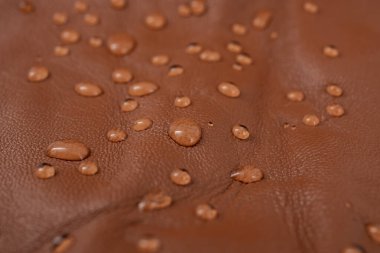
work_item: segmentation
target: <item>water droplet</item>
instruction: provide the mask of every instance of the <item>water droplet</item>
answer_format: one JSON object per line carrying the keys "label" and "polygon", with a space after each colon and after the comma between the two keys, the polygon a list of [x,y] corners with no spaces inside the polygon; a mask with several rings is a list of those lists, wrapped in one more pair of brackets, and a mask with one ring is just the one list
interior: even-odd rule
{"label": "water droplet", "polygon": [[330,58],[335,58],[339,56],[339,52],[337,48],[336,47],[332,45],[328,45],[323,48],[323,54],[326,56]]}
{"label": "water droplet", "polygon": [[127,4],[126,0],[110,0],[110,2],[111,6],[115,9],[120,10],[125,8]]}
{"label": "water droplet", "polygon": [[243,70],[243,66],[238,63],[234,63],[232,66],[233,69],[237,71],[242,71]]}
{"label": "water droplet", "polygon": [[249,138],[250,134],[247,128],[243,125],[234,125],[232,128],[232,132],[235,137],[242,140],[245,140]]}
{"label": "water droplet", "polygon": [[369,236],[374,242],[379,243],[380,243],[380,224],[370,224],[366,226],[366,229]]}
{"label": "water droplet", "polygon": [[326,108],[326,112],[331,116],[336,117],[340,117],[344,115],[345,111],[343,107],[344,106],[342,106],[338,104],[330,104],[332,105],[327,105]]}
{"label": "water droplet", "polygon": [[137,246],[137,248],[139,252],[143,252],[150,253],[157,252],[161,246],[161,242],[160,240],[156,238],[152,238],[148,237],[149,238],[142,238],[138,241]]}
{"label": "water droplet", "polygon": [[70,53],[70,49],[68,47],[64,46],[56,46],[54,49],[54,55],[57,56],[65,56],[69,54]]}
{"label": "water droplet", "polygon": [[190,6],[187,4],[180,4],[177,9],[178,15],[182,17],[190,17],[192,13],[191,12]]}
{"label": "water droplet", "polygon": [[218,52],[213,50],[205,49],[199,56],[199,57],[202,61],[211,62],[217,62],[221,60],[222,58],[221,54]]}
{"label": "water droplet", "polygon": [[232,178],[237,181],[248,184],[249,183],[257,182],[263,179],[264,176],[262,171],[259,169],[251,165],[247,165],[240,169],[231,173],[231,178]]}
{"label": "water droplet", "polygon": [[170,57],[168,55],[164,54],[160,54],[153,56],[151,59],[151,63],[156,66],[162,66],[168,64],[170,60]]}
{"label": "water droplet", "polygon": [[144,82],[140,82],[130,85],[128,90],[128,94],[132,96],[135,96],[139,97],[148,95],[153,93],[158,90],[159,87],[155,84],[151,82],[143,81]]}
{"label": "water droplet", "polygon": [[52,252],[55,253],[66,253],[73,245],[75,241],[73,237],[66,235],[62,235],[64,236],[58,236],[54,238],[52,244],[53,244],[53,248]]}
{"label": "water droplet", "polygon": [[62,42],[70,44],[77,43],[80,39],[80,33],[73,29],[66,29],[61,32],[61,38]]}
{"label": "water droplet", "polygon": [[166,17],[161,14],[157,13],[153,13],[148,15],[147,15],[145,19],[145,23],[147,27],[153,30],[159,30],[164,28],[167,22],[166,19]]}
{"label": "water droplet", "polygon": [[200,16],[204,14],[207,10],[207,7],[204,1],[202,0],[192,0],[190,3],[190,8],[192,12],[193,15]]}
{"label": "water droplet", "polygon": [[264,10],[259,12],[258,12],[255,17],[252,21],[252,26],[257,29],[259,30],[263,30],[267,28],[270,24],[272,19],[272,14],[270,11]]}
{"label": "water droplet", "polygon": [[347,248],[343,249],[342,253],[364,253],[366,252],[362,249],[356,246],[348,246],[350,247],[345,247]]}
{"label": "water droplet", "polygon": [[320,120],[316,115],[312,114],[308,114],[304,116],[302,121],[303,121],[304,124],[308,126],[315,126],[319,125],[320,121]]}
{"label": "water droplet", "polygon": [[247,33],[247,29],[246,26],[243,25],[238,23],[236,23],[232,25],[231,29],[234,34],[239,35],[245,35]]}
{"label": "water droplet", "polygon": [[301,91],[295,91],[297,90],[288,92],[286,96],[288,100],[295,102],[300,102],[304,100],[304,96],[305,97],[303,92]]}
{"label": "water droplet", "polygon": [[172,201],[171,197],[162,192],[157,192],[159,193],[150,193],[144,196],[144,197],[138,204],[138,209],[141,211],[151,211],[165,208],[171,205]]}
{"label": "water droplet", "polygon": [[172,76],[171,77],[180,75],[184,73],[184,68],[182,66],[178,65],[173,65],[171,66],[170,66],[168,74],[168,76]]}
{"label": "water droplet", "polygon": [[272,39],[273,40],[278,38],[278,33],[276,32],[271,32],[269,36],[271,40]]}
{"label": "water droplet", "polygon": [[318,12],[319,8],[315,3],[311,2],[307,1],[309,2],[305,2],[303,6],[303,8],[306,12],[314,14]]}
{"label": "water droplet", "polygon": [[235,98],[240,96],[240,89],[234,84],[230,82],[223,82],[219,84],[217,88],[220,93],[228,97]]}
{"label": "water droplet", "polygon": [[178,107],[183,108],[188,107],[191,103],[191,99],[189,97],[185,96],[181,97],[176,97],[174,103],[175,106]]}
{"label": "water droplet", "polygon": [[201,129],[198,124],[194,121],[190,119],[177,119],[170,124],[169,131],[169,136],[178,144],[182,146],[190,147],[195,145],[200,141],[202,133]]}
{"label": "water droplet", "polygon": [[201,204],[196,207],[196,216],[203,220],[204,220],[208,221],[213,220],[217,217],[218,213],[216,209],[212,207],[208,204]]}
{"label": "water droplet", "polygon": [[133,76],[131,72],[128,68],[116,68],[112,73],[112,81],[115,83],[121,84],[130,82],[133,78]]}
{"label": "water droplet", "polygon": [[243,49],[240,43],[236,41],[232,41],[228,43],[226,48],[227,48],[228,51],[234,53],[238,53],[242,52]]}
{"label": "water droplet", "polygon": [[56,12],[55,14],[54,12],[52,19],[54,24],[58,25],[62,25],[67,23],[68,19],[68,17],[67,13],[63,12]]}
{"label": "water droplet", "polygon": [[336,85],[332,84],[331,84],[326,87],[326,92],[330,95],[335,97],[339,97],[342,96],[343,92],[343,89]]}
{"label": "water droplet", "polygon": [[107,132],[107,137],[109,141],[114,142],[119,142],[124,141],[127,137],[127,133],[124,131],[120,129],[112,129]]}
{"label": "water droplet", "polygon": [[79,13],[83,13],[87,11],[89,8],[88,4],[86,2],[82,1],[75,1],[74,4],[74,10]]}
{"label": "water droplet", "polygon": [[40,179],[47,179],[53,177],[55,174],[55,168],[51,165],[46,163],[42,163],[36,168],[35,173],[34,171],[36,177]]}
{"label": "water droplet", "polygon": [[86,14],[85,14],[83,18],[84,22],[88,25],[92,25],[90,26],[96,25],[100,23],[100,17],[96,14],[88,13]]}
{"label": "water droplet", "polygon": [[100,96],[103,92],[102,88],[99,85],[87,82],[79,82],[81,83],[77,83],[74,87],[75,92],[80,95],[82,96],[89,97],[95,97]]}
{"label": "water droplet", "polygon": [[190,43],[186,48],[186,50],[185,50],[187,54],[197,54],[201,52],[202,50],[202,46],[200,44],[193,42],[195,43]]}
{"label": "water droplet", "polygon": [[121,105],[121,111],[124,112],[130,112],[135,110],[138,106],[139,105],[137,101],[133,99],[126,99]]}
{"label": "water droplet", "polygon": [[171,181],[175,184],[183,186],[187,185],[191,183],[191,177],[189,173],[185,170],[181,169],[175,169],[171,172],[170,177]]}
{"label": "water droplet", "polygon": [[101,38],[97,36],[91,36],[88,41],[88,42],[91,47],[98,48],[102,46],[103,45],[103,41],[102,38]]}
{"label": "water droplet", "polygon": [[151,120],[147,118],[141,118],[143,119],[139,119],[135,121],[133,126],[133,130],[138,131],[142,131],[147,129],[151,127],[153,123],[152,120]]}
{"label": "water droplet", "polygon": [[78,170],[81,174],[91,176],[89,175],[94,175],[98,172],[98,168],[96,163],[91,161],[83,161],[85,162],[81,162],[78,168]]}
{"label": "water droplet", "polygon": [[214,123],[210,121],[208,122],[208,126],[213,127],[214,125]]}
{"label": "water droplet", "polygon": [[241,53],[236,56],[236,62],[242,65],[251,65],[253,61],[251,57],[247,54],[245,53]]}
{"label": "water droplet", "polygon": [[22,1],[20,1],[18,5],[19,10],[24,13],[28,14],[34,12],[35,8],[35,7],[30,1],[24,0]]}
{"label": "water droplet", "polygon": [[29,69],[27,77],[28,81],[33,82],[41,82],[45,80],[49,77],[49,71],[46,67],[42,66],[34,66]]}
{"label": "water droplet", "polygon": [[47,147],[47,155],[50,157],[59,159],[63,160],[76,161],[84,160],[86,158],[90,155],[90,149],[87,147],[82,143],[78,141],[72,140],[60,140],[52,143]]}
{"label": "water droplet", "polygon": [[119,56],[123,56],[128,54],[131,53],[135,46],[135,42],[133,38],[129,35],[126,33],[117,33],[119,34],[114,34],[108,37],[107,42],[107,46],[110,52],[114,55]]}

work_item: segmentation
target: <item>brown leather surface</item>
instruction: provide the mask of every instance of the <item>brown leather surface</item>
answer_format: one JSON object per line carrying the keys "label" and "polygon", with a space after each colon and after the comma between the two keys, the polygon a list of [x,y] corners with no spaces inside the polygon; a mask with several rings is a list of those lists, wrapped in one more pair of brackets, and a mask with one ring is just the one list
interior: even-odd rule
{"label": "brown leather surface", "polygon": [[[371,0],[317,0],[320,10],[315,16],[302,10],[303,1],[247,0],[208,0],[208,12],[200,17],[180,18],[177,13],[178,3],[187,1],[161,0],[131,0],[124,11],[114,11],[106,0],[89,1],[90,11],[101,15],[101,24],[92,27],[84,24],[81,16],[73,11],[73,1],[59,1],[35,0],[36,12],[29,14],[20,13],[16,1],[2,0],[0,7],[0,252],[8,253],[31,252],[50,252],[54,237],[67,233],[75,237],[75,244],[66,252],[136,252],[136,241],[148,233],[162,240],[161,252],[238,252],[285,253],[338,252],[352,244],[360,245],[368,252],[380,252],[380,246],[371,240],[364,229],[366,224],[380,222],[380,127],[379,103],[380,57],[380,1]],[[98,162],[99,172],[96,176],[82,176],[77,169],[79,162],[56,160],[45,155],[48,144],[61,139],[76,139],[86,144],[91,150],[89,160]],[[121,113],[118,104],[127,97],[128,85],[115,85],[111,79],[112,69],[123,66],[129,67],[135,76],[134,81],[153,81],[161,87],[156,93],[138,99],[140,107],[131,113]],[[93,34],[106,38],[109,34],[126,31],[135,38],[138,47],[129,55],[121,58],[111,55],[106,48],[91,48],[86,41]],[[202,140],[193,147],[181,147],[171,140],[167,133],[170,122],[179,118],[191,118],[202,127]],[[60,44],[59,35],[63,28],[54,26],[50,18],[55,11],[69,12],[69,22],[64,27],[77,29],[81,34],[81,43],[70,45],[71,55],[64,57],[54,57],[53,47]],[[157,190],[165,191],[174,199],[171,207],[151,212],[139,212],[137,204],[145,194]],[[253,58],[254,64],[239,72],[232,69],[234,56],[224,48],[230,40],[238,40]],[[258,183],[242,184],[229,178],[231,171],[246,164],[253,164],[264,171],[265,178]],[[197,42],[222,54],[223,61],[215,63],[206,63],[184,52],[189,42]],[[150,62],[150,57],[159,53],[169,54],[172,64],[181,64],[186,71],[178,77],[167,77],[168,67],[155,67]],[[74,91],[74,85],[82,81],[97,82],[104,90],[104,94],[95,98],[80,97]],[[250,24],[255,12],[268,8],[273,14],[273,21],[266,31],[255,31]],[[48,66],[51,75],[46,81],[39,83],[26,82],[27,69],[38,63]],[[168,18],[167,27],[160,31],[148,30],[143,22],[145,16],[157,10]],[[209,202],[219,211],[218,219],[206,222],[198,219],[194,213],[195,205]],[[187,168],[194,182],[184,187],[174,185],[168,177],[174,168]],[[217,84],[224,81],[234,81],[242,91],[238,99],[227,98],[216,91]],[[37,179],[32,171],[42,161],[57,167],[58,175],[48,180]],[[112,144],[106,137],[107,131],[116,127],[126,129],[128,140]],[[251,136],[246,142],[234,138],[230,130],[234,124],[243,124],[250,130]],[[342,118],[333,118],[325,112],[325,105],[336,101],[344,106],[346,113]],[[141,132],[131,130],[133,120],[144,117],[154,120],[152,128]],[[330,82],[339,84],[345,91],[341,98],[332,98],[323,89]],[[289,102],[284,94],[293,89],[303,90],[306,100],[300,103]],[[302,124],[303,115],[313,112],[322,119],[320,126],[310,127]],[[331,44],[336,45],[342,56],[331,60],[322,54],[322,47]],[[240,22],[249,27],[247,36],[237,36],[230,31],[230,24]],[[190,96],[193,104],[186,108],[173,107],[174,98],[180,95]],[[268,38],[271,31],[279,32],[276,41]],[[295,130],[282,127],[285,122],[296,126]]]}

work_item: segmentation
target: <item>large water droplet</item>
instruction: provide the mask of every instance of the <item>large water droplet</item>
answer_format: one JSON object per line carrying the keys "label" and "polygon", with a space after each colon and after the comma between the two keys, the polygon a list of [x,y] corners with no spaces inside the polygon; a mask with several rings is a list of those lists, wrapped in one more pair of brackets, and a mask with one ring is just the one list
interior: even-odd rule
{"label": "large water droplet", "polygon": [[127,133],[124,131],[120,129],[112,129],[107,132],[107,137],[109,141],[114,142],[119,142],[124,141],[127,137]]}
{"label": "large water droplet", "polygon": [[60,36],[62,41],[63,42],[69,44],[77,43],[80,39],[80,33],[73,29],[66,29],[62,31]]}
{"label": "large water droplet", "polygon": [[264,10],[259,12],[258,12],[255,17],[252,21],[252,26],[257,29],[259,30],[263,30],[267,28],[270,24],[272,19],[272,14],[270,11]]}
{"label": "large water droplet", "polygon": [[191,177],[189,173],[185,170],[181,169],[175,169],[171,172],[170,177],[171,181],[175,184],[183,186],[187,185],[191,183]]}
{"label": "large water droplet", "polygon": [[177,119],[170,124],[169,131],[169,136],[178,144],[182,146],[190,147],[195,145],[200,141],[202,134],[201,128],[199,126],[196,122],[190,119]]}
{"label": "large water droplet", "polygon": [[151,120],[147,118],[141,118],[143,119],[139,119],[135,121],[133,126],[133,130],[138,131],[142,131],[147,129],[151,127],[153,123],[152,120]]}
{"label": "large water droplet", "polygon": [[249,138],[250,134],[247,128],[243,125],[237,124],[239,125],[234,125],[232,129],[232,132],[235,137],[242,140],[245,140]]}
{"label": "large water droplet", "polygon": [[82,96],[89,97],[93,97],[100,96],[103,92],[102,88],[98,85],[92,83],[86,82],[80,82],[74,86],[74,91],[75,89],[76,93]]}
{"label": "large water droplet", "polygon": [[98,171],[98,167],[96,163],[91,161],[83,161],[85,162],[81,162],[78,168],[78,170],[81,174],[90,176],[91,175],[95,175]]}
{"label": "large water droplet", "polygon": [[133,76],[131,72],[128,68],[116,68],[112,73],[112,79],[114,83],[120,83],[118,84],[126,83],[130,82],[133,78]]}
{"label": "large water droplet", "polygon": [[144,237],[146,238],[141,238],[137,243],[137,250],[140,252],[150,253],[157,252],[159,249],[161,245],[161,241],[159,239],[150,237]]}
{"label": "large water droplet", "polygon": [[84,159],[88,157],[90,154],[90,149],[87,147],[82,143],[78,141],[72,140],[60,140],[52,143],[48,146],[47,151],[47,155],[50,157],[65,160],[75,161],[79,161]]}
{"label": "large water droplet", "polygon": [[35,169],[34,173],[37,178],[43,179],[47,179],[53,177],[55,174],[55,168],[51,165],[46,163],[42,163]]}
{"label": "large water droplet", "polygon": [[195,212],[197,217],[203,220],[207,220],[206,221],[217,219],[216,218],[218,214],[217,210],[209,205],[210,204],[201,204],[196,207],[196,211]]}
{"label": "large water droplet", "polygon": [[135,110],[138,106],[139,105],[137,101],[133,99],[126,99],[121,105],[121,111],[124,112],[130,112]]}
{"label": "large water droplet", "polygon": [[159,193],[150,193],[144,196],[144,198],[140,201],[138,205],[138,209],[141,211],[151,211],[165,208],[171,205],[172,201],[171,197],[162,192],[157,192]]}
{"label": "large water droplet", "polygon": [[320,121],[320,120],[317,115],[312,114],[308,114],[304,116],[302,121],[303,121],[304,124],[308,126],[315,126],[319,125]]}
{"label": "large water droplet", "polygon": [[145,23],[147,27],[153,30],[159,30],[164,28],[167,22],[166,19],[166,17],[161,14],[157,13],[153,13],[148,15],[147,15],[145,19]]}
{"label": "large water droplet", "polygon": [[130,85],[128,89],[128,94],[132,96],[136,96],[139,97],[148,95],[154,93],[159,87],[155,84],[151,82],[143,81],[141,82],[140,82]]}
{"label": "large water droplet", "polygon": [[31,82],[41,82],[45,80],[49,77],[49,71],[46,67],[42,66],[34,66],[29,69],[27,79]]}
{"label": "large water droplet", "polygon": [[240,169],[231,173],[231,178],[232,178],[237,181],[248,184],[249,183],[257,182],[263,179],[263,172],[259,169],[251,165],[247,165]]}
{"label": "large water droplet", "polygon": [[220,93],[228,97],[235,98],[240,96],[240,89],[234,84],[230,82],[223,82],[219,84],[217,88]]}
{"label": "large water droplet", "polygon": [[107,46],[110,52],[114,55],[119,56],[123,56],[128,54],[131,53],[135,46],[135,42],[134,40],[129,34],[125,33],[117,33],[119,34],[114,34],[108,37],[107,42]]}

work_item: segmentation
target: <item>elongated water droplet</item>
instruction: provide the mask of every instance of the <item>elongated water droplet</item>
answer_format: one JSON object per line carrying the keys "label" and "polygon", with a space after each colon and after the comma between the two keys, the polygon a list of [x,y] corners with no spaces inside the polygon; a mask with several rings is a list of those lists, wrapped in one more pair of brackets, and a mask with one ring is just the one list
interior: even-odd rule
{"label": "elongated water droplet", "polygon": [[62,31],[60,37],[61,37],[61,41],[68,44],[72,44],[77,43],[80,39],[80,33],[73,29],[66,29]]}
{"label": "elongated water droplet", "polygon": [[147,118],[141,118],[143,119],[139,119],[135,121],[133,126],[133,130],[138,131],[142,131],[147,129],[151,127],[153,123],[153,121]]}
{"label": "elongated water droplet", "polygon": [[138,205],[138,209],[141,211],[151,211],[165,208],[171,205],[172,201],[172,198],[168,195],[162,192],[157,192],[159,193],[150,193],[144,196],[144,198],[140,201]]}
{"label": "elongated water droplet", "polygon": [[247,128],[243,125],[237,124],[239,125],[234,125],[232,129],[232,132],[235,137],[242,140],[245,140],[249,138],[250,134]]}
{"label": "elongated water droplet", "polygon": [[131,72],[128,68],[122,67],[120,68],[116,68],[112,73],[112,79],[114,83],[116,83],[121,84],[130,82],[133,78],[133,76]]}
{"label": "elongated water droplet", "polygon": [[286,96],[288,100],[295,102],[300,102],[304,100],[304,93],[301,91],[297,91],[296,90],[288,92]]}
{"label": "elongated water droplet", "polygon": [[87,82],[80,82],[74,86],[74,89],[76,93],[82,96],[89,97],[95,97],[100,96],[103,92],[102,88],[99,85]]}
{"label": "elongated water droplet", "polygon": [[259,30],[263,30],[267,28],[270,24],[272,19],[272,14],[270,11],[264,10],[259,12],[258,12],[255,17],[252,21],[252,26],[257,29]]}
{"label": "elongated water droplet", "polygon": [[315,126],[319,125],[320,121],[320,120],[317,115],[312,114],[308,114],[304,116],[302,121],[303,121],[304,124],[308,126]]}
{"label": "elongated water droplet", "polygon": [[79,161],[84,159],[88,157],[90,154],[90,149],[87,147],[82,143],[78,141],[72,140],[60,140],[52,143],[48,146],[47,151],[47,155],[50,157],[65,160],[75,161]]}
{"label": "elongated water droplet", "polygon": [[107,137],[110,142],[115,142],[113,143],[124,141],[127,137],[127,133],[124,131],[120,129],[112,129],[107,132]]}
{"label": "elongated water droplet", "polygon": [[160,249],[161,245],[161,241],[159,239],[150,237],[144,237],[146,238],[141,238],[137,243],[137,250],[140,252],[148,253],[152,253],[156,252]]}
{"label": "elongated water droplet", "polygon": [[49,77],[49,70],[44,66],[34,66],[29,69],[27,79],[31,82],[41,82],[45,80]]}
{"label": "elongated water droplet", "polygon": [[212,220],[216,219],[218,214],[217,210],[209,205],[210,204],[201,204],[196,207],[196,211],[195,212],[197,217],[203,220],[209,221]]}
{"label": "elongated water droplet", "polygon": [[247,165],[240,169],[231,173],[231,178],[232,178],[237,181],[248,184],[249,183],[257,182],[263,179],[264,176],[262,171],[259,169],[251,165]]}
{"label": "elongated water droplet", "polygon": [[138,106],[139,105],[137,101],[133,99],[126,99],[121,105],[121,111],[124,112],[130,112],[135,110]]}
{"label": "elongated water droplet", "polygon": [[151,82],[143,81],[141,82],[135,83],[129,86],[128,93],[131,96],[135,96],[139,97],[148,95],[153,93],[158,90],[159,86]]}
{"label": "elongated water droplet", "polygon": [[235,98],[239,97],[240,95],[240,89],[234,84],[230,82],[223,82],[219,84],[217,88],[220,93],[228,97]]}
{"label": "elongated water droplet", "polygon": [[189,173],[185,170],[181,169],[175,169],[171,172],[170,177],[171,181],[175,184],[183,186],[187,185],[191,183],[191,177]]}

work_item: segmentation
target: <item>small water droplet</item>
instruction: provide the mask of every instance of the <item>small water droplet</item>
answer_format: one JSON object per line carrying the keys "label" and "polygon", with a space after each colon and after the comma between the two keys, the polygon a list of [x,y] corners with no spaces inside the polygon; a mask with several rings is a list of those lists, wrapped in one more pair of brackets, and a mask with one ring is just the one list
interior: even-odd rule
{"label": "small water droplet", "polygon": [[286,122],[283,124],[283,128],[287,129],[288,128],[290,127],[290,124]]}
{"label": "small water droplet", "polygon": [[236,59],[236,62],[242,65],[250,65],[254,62],[253,61],[250,55],[249,55],[245,53],[241,53],[237,55],[235,61]]}
{"label": "small water droplet", "polygon": [[305,97],[303,92],[301,91],[293,90],[295,91],[292,91],[288,92],[286,96],[288,100],[292,101],[293,102],[300,102],[304,100],[304,96]]}
{"label": "small water droplet", "polygon": [[126,99],[121,105],[121,111],[124,112],[130,112],[135,110],[138,106],[139,105],[137,101],[133,99]]}
{"label": "small water droplet", "polygon": [[312,114],[308,114],[304,116],[302,121],[303,121],[304,124],[308,126],[315,126],[319,125],[320,121],[320,120],[316,115]]}
{"label": "small water droplet", "polygon": [[160,54],[153,56],[151,59],[151,63],[156,66],[160,66],[167,65],[169,63],[170,59],[170,57],[168,55],[164,54]]}
{"label": "small water droplet", "polygon": [[272,14],[270,11],[264,10],[259,12],[258,12],[255,17],[252,21],[252,26],[257,29],[259,30],[263,30],[267,28],[270,24],[272,19]]}
{"label": "small water droplet", "polygon": [[102,38],[101,38],[97,36],[91,36],[88,41],[88,43],[91,47],[98,48],[102,46],[103,45],[103,41]]}
{"label": "small water droplet", "polygon": [[237,35],[245,35],[247,33],[247,29],[246,26],[243,25],[238,23],[234,23],[231,28],[232,32]]}
{"label": "small water droplet", "polygon": [[103,92],[102,88],[99,85],[87,82],[79,82],[81,83],[77,83],[74,87],[75,92],[80,95],[82,96],[89,97],[95,97],[100,96]]}
{"label": "small water droplet", "polygon": [[230,82],[223,82],[219,84],[217,88],[220,93],[228,97],[235,98],[240,96],[240,89],[234,84]]}
{"label": "small water droplet", "polygon": [[108,140],[115,143],[118,142],[124,141],[127,137],[127,133],[124,131],[120,129],[112,129],[107,132],[107,136]]}
{"label": "small water droplet", "polygon": [[185,96],[181,97],[176,97],[174,103],[175,106],[177,107],[184,108],[190,106],[191,102],[191,99],[189,97]]}
{"label": "small water droplet", "polygon": [[204,14],[207,10],[207,5],[206,7],[205,1],[201,0],[192,0],[190,3],[190,8],[192,12],[192,14],[196,16],[200,16]]}
{"label": "small water droplet", "polygon": [[169,131],[169,136],[178,144],[182,146],[190,147],[195,145],[200,141],[202,133],[201,129],[198,124],[194,121],[190,119],[186,119],[182,118],[184,119],[178,119],[174,121],[170,124]]}
{"label": "small water droplet", "polygon": [[249,138],[250,134],[247,128],[243,125],[239,125],[234,125],[232,128],[232,132],[235,137],[242,140],[245,140]]}
{"label": "small water droplet", "polygon": [[257,182],[263,179],[264,176],[262,171],[259,169],[251,165],[247,165],[240,169],[231,173],[231,178],[232,178],[237,181],[248,184],[250,183]]}
{"label": "small water droplet", "polygon": [[85,24],[93,26],[99,24],[100,22],[100,17],[96,14],[90,13],[88,13],[84,15],[83,19]]}
{"label": "small water droplet", "polygon": [[159,13],[154,13],[147,15],[145,19],[145,23],[147,27],[153,30],[159,30],[163,29],[166,25],[167,22],[166,17]]}
{"label": "small water droplet", "polygon": [[47,156],[63,160],[76,161],[84,160],[86,158],[90,155],[90,149],[87,147],[82,143],[78,141],[72,140],[60,140],[52,143],[47,147]]}
{"label": "small water droplet", "polygon": [[218,214],[217,210],[209,205],[210,204],[201,204],[196,207],[196,211],[195,212],[197,217],[203,220],[209,221],[212,220],[216,219]]}
{"label": "small water droplet", "polygon": [[142,238],[138,240],[137,245],[137,249],[139,252],[143,252],[150,253],[157,252],[161,246],[161,242],[159,239],[150,237],[145,237],[147,238]]}
{"label": "small water droplet", "polygon": [[127,5],[127,4],[126,0],[110,0],[110,2],[111,6],[115,9],[120,10],[124,9]]}
{"label": "small water droplet", "polygon": [[49,77],[49,71],[46,67],[42,66],[34,66],[29,69],[27,77],[28,81],[33,82],[41,82],[45,80]]}
{"label": "small water droplet", "polygon": [[243,48],[239,42],[235,41],[232,41],[228,43],[226,48],[227,48],[228,51],[234,53],[238,53],[242,52]]}
{"label": "small water droplet", "polygon": [[332,105],[327,105],[326,108],[326,112],[331,116],[336,117],[340,117],[344,115],[345,111],[343,107],[339,104],[330,104]]}
{"label": "small water droplet", "polygon": [[326,92],[330,95],[335,97],[339,97],[342,96],[343,92],[343,89],[338,86],[334,84],[331,84],[326,87]]}
{"label": "small water droplet", "polygon": [[78,168],[78,170],[81,174],[91,176],[89,175],[94,175],[98,172],[98,168],[96,163],[91,161],[83,161],[85,162],[81,162]]}
{"label": "small water droplet", "polygon": [[234,63],[232,66],[233,69],[237,71],[242,71],[243,70],[243,66],[238,63]]}
{"label": "small water droplet", "polygon": [[175,169],[171,172],[170,177],[171,181],[175,184],[183,186],[187,185],[191,183],[191,177],[189,173],[185,170],[181,169]]}
{"label": "small water droplet", "polygon": [[47,179],[53,177],[55,174],[55,168],[51,165],[47,163],[41,163],[35,170],[35,176],[40,179]]}
{"label": "small water droplet", "polygon": [[189,5],[187,4],[180,4],[177,9],[178,15],[182,17],[190,17],[192,13],[192,12]]}
{"label": "small water droplet", "polygon": [[367,232],[369,236],[374,242],[379,243],[380,243],[380,224],[368,224],[366,227]]}
{"label": "small water droplet", "polygon": [[62,42],[69,44],[73,44],[78,42],[80,39],[80,33],[73,29],[66,29],[61,32],[61,38]]}
{"label": "small water droplet", "polygon": [[139,97],[148,95],[153,93],[159,89],[159,87],[155,84],[151,82],[143,81],[142,82],[138,82],[133,84],[129,86],[128,93],[130,95]]}
{"label": "small water droplet", "polygon": [[67,23],[68,19],[68,17],[67,13],[63,12],[56,12],[55,14],[54,12],[52,19],[54,24],[58,25],[62,25]]}
{"label": "small water droplet", "polygon": [[88,4],[86,2],[82,1],[75,1],[74,4],[74,10],[78,13],[82,13],[86,12],[89,8]]}
{"label": "small water droplet", "polygon": [[335,58],[339,56],[339,52],[337,48],[333,45],[328,45],[323,48],[323,54],[326,56],[330,58]]}
{"label": "small water droplet", "polygon": [[134,40],[129,34],[125,33],[117,33],[119,34],[114,34],[108,37],[107,42],[107,46],[110,52],[114,55],[119,56],[123,56],[128,54],[131,53],[135,46],[135,42]]}
{"label": "small water droplet", "polygon": [[174,65],[170,66],[168,73],[168,76],[172,77],[180,75],[184,73],[184,68],[182,66],[178,65]]}
{"label": "small water droplet", "polygon": [[271,32],[269,36],[271,40],[272,39],[273,40],[278,38],[278,33],[274,31],[272,32]]}
{"label": "small water droplet", "polygon": [[165,208],[171,205],[172,203],[172,198],[168,195],[162,192],[157,192],[159,193],[149,193],[146,195],[144,197],[138,204],[138,209],[141,211],[151,211]]}
{"label": "small water droplet", "polygon": [[186,48],[186,50],[185,50],[187,54],[197,54],[201,52],[203,48],[202,47],[199,43],[198,43],[192,42],[194,43],[189,43]]}
{"label": "small water droplet", "polygon": [[318,12],[319,8],[318,5],[315,4],[315,3],[307,1],[307,3],[306,1],[303,5],[303,8],[306,12],[314,14]]}
{"label": "small water droplet", "polygon": [[57,56],[66,56],[70,53],[70,49],[68,47],[64,46],[55,46],[54,49],[54,55]]}
{"label": "small water droplet", "polygon": [[143,119],[139,119],[135,121],[133,126],[133,130],[138,131],[142,131],[147,129],[151,127],[153,123],[152,120],[151,120],[147,118],[141,118]]}
{"label": "small water droplet", "polygon": [[133,75],[129,69],[124,67],[120,67],[122,68],[116,68],[112,73],[112,80],[113,82],[118,84],[122,84],[130,82],[133,78]]}
{"label": "small water droplet", "polygon": [[216,51],[208,49],[205,49],[199,56],[200,60],[207,62],[216,62],[221,61],[222,57],[220,53]]}
{"label": "small water droplet", "polygon": [[208,122],[208,126],[213,127],[214,125],[214,123],[210,121]]}
{"label": "small water droplet", "polygon": [[52,252],[55,253],[66,253],[73,245],[75,241],[73,237],[72,236],[64,235],[62,236],[56,236],[53,240],[52,245],[53,243],[53,248]]}
{"label": "small water droplet", "polygon": [[347,248],[343,249],[342,253],[365,253],[365,251],[361,248],[357,246],[348,246],[350,247],[345,247]]}
{"label": "small water droplet", "polygon": [[33,3],[27,0],[22,0],[24,1],[20,1],[18,5],[18,9],[22,12],[27,14],[31,13],[35,11],[35,7]]}

